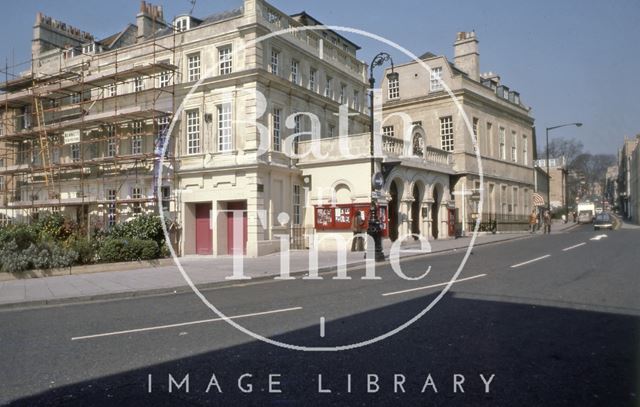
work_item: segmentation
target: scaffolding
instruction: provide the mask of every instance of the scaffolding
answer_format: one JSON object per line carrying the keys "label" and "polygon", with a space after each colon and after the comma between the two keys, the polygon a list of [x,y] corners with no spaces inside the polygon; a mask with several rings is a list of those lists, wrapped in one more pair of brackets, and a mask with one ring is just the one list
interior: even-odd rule
{"label": "scaffolding", "polygon": [[[170,147],[163,156],[162,149],[175,107],[175,92],[178,73],[175,29],[172,39],[165,35],[161,42],[154,37],[143,44],[102,52],[85,52],[81,46],[30,59],[30,70],[14,78],[9,78],[10,66],[6,64],[4,81],[0,86],[0,222],[32,222],[42,211],[63,212],[77,222],[80,230],[90,236],[93,231],[109,227],[125,218],[142,212],[163,211],[175,220],[179,219],[179,206],[175,201],[175,149]],[[130,49],[137,46],[141,50],[132,58]],[[59,68],[53,73],[42,68],[51,66]],[[161,185],[162,197],[156,196]]]}

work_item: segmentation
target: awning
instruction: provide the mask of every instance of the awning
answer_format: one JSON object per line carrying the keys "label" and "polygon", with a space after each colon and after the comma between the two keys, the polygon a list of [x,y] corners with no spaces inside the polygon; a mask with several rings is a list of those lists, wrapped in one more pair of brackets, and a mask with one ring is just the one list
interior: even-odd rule
{"label": "awning", "polygon": [[544,206],[545,204],[545,202],[543,196],[537,193],[533,193],[532,196],[532,198],[534,206]]}

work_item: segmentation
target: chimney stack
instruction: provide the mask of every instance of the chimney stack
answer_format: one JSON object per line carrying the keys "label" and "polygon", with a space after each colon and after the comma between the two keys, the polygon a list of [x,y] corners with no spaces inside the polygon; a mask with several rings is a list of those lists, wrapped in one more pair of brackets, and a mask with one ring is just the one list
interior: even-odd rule
{"label": "chimney stack", "polygon": [[454,63],[457,68],[468,74],[470,78],[476,81],[480,81],[479,64],[478,41],[476,37],[475,30],[471,32],[458,32],[454,46]]}
{"label": "chimney stack", "polygon": [[162,6],[158,5],[157,6],[142,0],[140,7],[140,11],[137,16],[136,20],[137,28],[137,41],[139,42],[151,36],[156,31],[161,28],[164,28],[168,25],[164,22]]}

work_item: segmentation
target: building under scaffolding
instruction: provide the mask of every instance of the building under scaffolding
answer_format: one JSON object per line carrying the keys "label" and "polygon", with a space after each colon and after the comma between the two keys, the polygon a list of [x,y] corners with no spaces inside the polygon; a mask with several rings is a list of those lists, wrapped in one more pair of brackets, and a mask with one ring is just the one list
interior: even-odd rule
{"label": "building under scaffolding", "polygon": [[161,8],[143,3],[137,18],[137,26],[130,25],[121,32],[102,40],[95,40],[92,35],[40,14],[36,18],[30,68],[12,78],[9,73],[11,67],[5,67],[5,82],[0,84],[0,151],[0,185],[1,191],[0,210],[2,222],[30,222],[43,211],[62,212],[89,234],[99,229],[107,228],[137,213],[164,210],[175,220],[177,207],[172,197],[174,155],[171,148],[164,154],[164,168],[160,168],[162,149],[174,108],[177,67],[168,61],[176,61],[175,34],[173,28],[164,23]]}
{"label": "building under scaffolding", "polygon": [[[6,67],[4,83],[0,83],[0,141],[1,219],[13,222],[30,222],[42,211],[61,211],[88,233],[109,227],[146,211],[167,214],[175,237],[174,246],[180,254],[225,255],[241,251],[252,257],[279,251],[282,235],[292,233],[292,247],[304,248],[306,230],[314,229],[314,211],[306,209],[303,168],[287,151],[288,140],[297,142],[313,130],[332,140],[346,128],[353,134],[363,133],[369,124],[366,109],[366,65],[357,59],[358,46],[305,13],[287,15],[262,0],[239,0],[240,7],[199,18],[185,13],[166,23],[162,8],[142,1],[136,21],[118,33],[98,41],[90,34],[40,14],[34,27],[31,61],[23,67]],[[315,186],[343,191],[342,170],[323,171]],[[369,190],[353,195],[341,193],[328,194],[363,203],[370,202]],[[277,37],[265,35],[285,28],[318,28],[281,33]],[[242,227],[236,230],[233,213],[242,213]],[[282,213],[289,214],[290,222],[283,222]],[[368,156],[359,160],[368,169]],[[341,108],[348,114],[339,119]]]}

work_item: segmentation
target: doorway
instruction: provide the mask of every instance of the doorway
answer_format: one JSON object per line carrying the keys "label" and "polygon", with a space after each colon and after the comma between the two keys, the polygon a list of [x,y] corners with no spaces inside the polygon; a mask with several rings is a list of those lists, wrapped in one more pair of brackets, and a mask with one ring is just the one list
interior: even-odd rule
{"label": "doorway", "polygon": [[389,236],[392,242],[393,241],[397,240],[398,236],[398,193],[395,181],[391,183],[390,190],[390,194],[391,198],[388,205],[389,211]]}
{"label": "doorway", "polygon": [[[419,189],[416,184],[413,189],[412,194],[413,200],[411,208],[411,233],[415,235],[419,235],[420,233],[420,208],[421,204],[420,199]],[[417,240],[417,236],[413,238]]]}
{"label": "doorway", "polygon": [[210,255],[213,253],[212,248],[212,242],[211,217],[212,203],[199,203],[195,205],[196,219],[196,254],[201,255]]}
{"label": "doorway", "polygon": [[[242,226],[240,239],[242,242],[242,254],[246,254],[248,232],[247,217],[247,205],[246,201],[241,201],[237,202],[227,202],[227,211],[242,211]],[[233,218],[234,212],[226,212],[227,243],[227,254],[232,255],[235,251],[235,239]],[[240,249],[238,246],[238,252]]]}
{"label": "doorway", "polygon": [[431,209],[432,234],[433,239],[438,239],[439,231],[439,215],[440,199],[437,186],[434,186],[433,191],[433,201]]}

